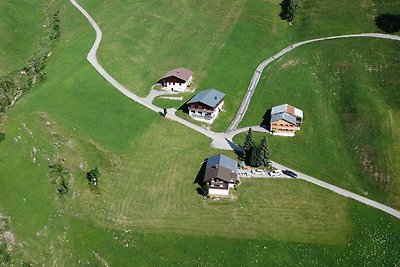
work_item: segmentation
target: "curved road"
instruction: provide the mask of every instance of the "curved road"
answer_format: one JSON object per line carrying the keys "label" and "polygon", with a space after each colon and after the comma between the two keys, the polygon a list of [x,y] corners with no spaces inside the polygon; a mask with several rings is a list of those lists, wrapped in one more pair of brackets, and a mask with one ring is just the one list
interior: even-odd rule
{"label": "curved road", "polygon": [[234,119],[230,125],[227,129],[226,132],[234,131],[238,126],[243,118],[246,112],[253,94],[256,89],[262,73],[265,67],[277,59],[296,48],[301,46],[307,44],[320,41],[336,39],[343,38],[364,37],[375,38],[379,38],[400,41],[400,36],[377,33],[364,33],[360,34],[356,34],[342,35],[327,37],[312,39],[296,43],[289,46],[259,64],[254,73],[249,85],[245,96],[242,101],[241,105]]}
{"label": "curved road", "polygon": [[[284,49],[275,55],[264,61],[258,66],[254,74],[245,97],[239,110],[238,114],[234,120],[226,133],[216,133],[203,128],[179,117],[175,115],[175,109],[168,109],[166,118],[173,120],[193,129],[205,135],[213,140],[212,145],[217,148],[234,150],[241,149],[231,141],[234,135],[238,133],[247,131],[248,127],[236,130],[237,126],[243,117],[246,111],[252,95],[260,78],[261,73],[268,64],[297,47],[305,44],[323,40],[351,37],[372,37],[396,40],[400,40],[400,36],[396,36],[374,33],[369,34],[360,34],[336,36],[314,39],[294,44]],[[123,94],[136,102],[158,113],[163,112],[163,110],[145,99],[138,96],[131,92],[112,77],[99,63],[96,56],[96,53],[102,38],[102,32],[97,24],[85,9],[84,9],[74,0],[69,0],[88,20],[96,32],[96,39],[87,57],[88,60],[99,73],[111,84]],[[343,196],[351,198],[365,204],[383,211],[395,217],[400,218],[400,212],[390,207],[338,187],[294,170],[291,170],[297,173],[299,178],[332,191]],[[291,169],[272,161],[273,166],[280,169]],[[259,131],[266,131],[262,128],[254,125],[254,130]]]}

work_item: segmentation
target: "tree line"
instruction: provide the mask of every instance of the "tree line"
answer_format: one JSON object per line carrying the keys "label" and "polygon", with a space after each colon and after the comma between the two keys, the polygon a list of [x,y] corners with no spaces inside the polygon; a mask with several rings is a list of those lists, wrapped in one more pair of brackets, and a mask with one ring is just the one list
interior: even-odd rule
{"label": "tree line", "polygon": [[259,167],[261,166],[266,167],[270,167],[270,153],[268,143],[265,135],[258,146],[256,145],[251,128],[249,128],[248,132],[243,145],[243,154],[241,158],[247,165],[255,167]]}

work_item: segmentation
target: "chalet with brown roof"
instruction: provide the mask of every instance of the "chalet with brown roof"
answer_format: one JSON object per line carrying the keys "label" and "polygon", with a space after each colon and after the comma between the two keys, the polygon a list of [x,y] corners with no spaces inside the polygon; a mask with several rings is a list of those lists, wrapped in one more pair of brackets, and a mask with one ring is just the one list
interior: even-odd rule
{"label": "chalet with brown roof", "polygon": [[192,81],[192,75],[193,75],[192,71],[182,67],[168,71],[159,81],[165,91],[166,90],[177,92],[186,92]]}
{"label": "chalet with brown roof", "polygon": [[303,111],[299,109],[287,104],[276,106],[271,109],[270,130],[274,135],[291,136],[295,135],[296,131],[300,130],[301,124],[303,120]]}
{"label": "chalet with brown roof", "polygon": [[207,185],[209,195],[229,195],[229,189],[234,188],[235,183],[238,179],[237,172],[237,161],[223,155],[219,154],[214,156],[207,159],[206,168],[203,182]]}

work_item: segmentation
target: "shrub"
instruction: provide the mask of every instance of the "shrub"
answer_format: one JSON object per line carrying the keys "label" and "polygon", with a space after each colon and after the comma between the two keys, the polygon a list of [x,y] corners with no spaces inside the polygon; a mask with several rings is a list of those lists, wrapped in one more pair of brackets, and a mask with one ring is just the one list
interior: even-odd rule
{"label": "shrub", "polygon": [[101,174],[97,167],[93,169],[92,169],[88,172],[87,173],[87,178],[90,184],[93,185],[97,185],[98,181],[99,178]]}

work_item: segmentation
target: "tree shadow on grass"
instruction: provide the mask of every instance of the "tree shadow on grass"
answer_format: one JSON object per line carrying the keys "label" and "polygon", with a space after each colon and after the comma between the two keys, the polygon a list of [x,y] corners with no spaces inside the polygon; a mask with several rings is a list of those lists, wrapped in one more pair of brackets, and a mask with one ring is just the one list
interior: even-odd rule
{"label": "tree shadow on grass", "polygon": [[239,161],[243,161],[245,156],[245,152],[243,147],[226,138],[225,139],[226,141],[229,145],[233,151],[236,155]]}
{"label": "tree shadow on grass", "polygon": [[244,150],[241,146],[226,138],[225,139],[226,141],[235,153],[240,159],[241,156],[242,158],[244,154]]}
{"label": "tree shadow on grass", "polygon": [[376,17],[375,20],[376,26],[380,29],[387,33],[394,33],[400,31],[400,15],[396,15],[390,14],[384,13],[386,14],[381,14]]}

